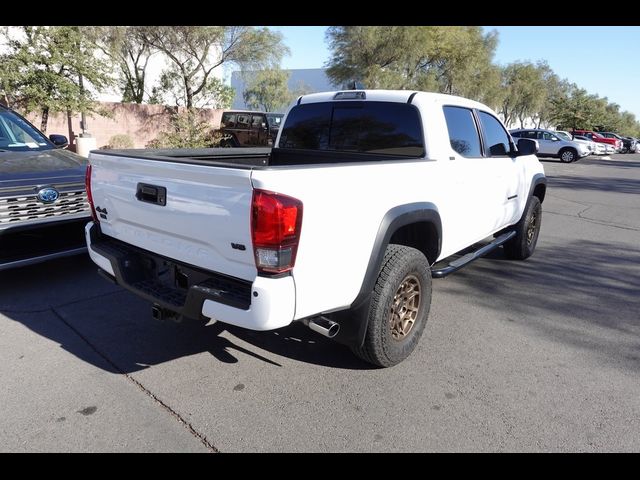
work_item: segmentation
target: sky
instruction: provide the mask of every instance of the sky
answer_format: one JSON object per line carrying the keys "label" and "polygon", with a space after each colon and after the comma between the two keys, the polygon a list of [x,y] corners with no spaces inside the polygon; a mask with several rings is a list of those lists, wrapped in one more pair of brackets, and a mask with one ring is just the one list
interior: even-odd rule
{"label": "sky", "polygon": [[[597,94],[619,104],[622,110],[631,111],[640,121],[640,56],[637,49],[640,44],[640,27],[626,26],[488,26],[484,31],[497,30],[499,34],[499,41],[494,58],[495,62],[502,65],[516,61],[531,61],[546,60],[555,73],[593,94]],[[280,26],[270,28],[283,33],[285,44],[291,49],[291,55],[283,59],[282,67],[286,69],[313,68],[323,67],[330,54],[325,38],[326,26]]]}

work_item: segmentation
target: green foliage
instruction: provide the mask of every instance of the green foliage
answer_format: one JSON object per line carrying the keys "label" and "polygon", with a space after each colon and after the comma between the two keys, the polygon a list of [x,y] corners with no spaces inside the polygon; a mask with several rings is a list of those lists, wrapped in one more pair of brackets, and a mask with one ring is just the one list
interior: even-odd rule
{"label": "green foliage", "polygon": [[41,130],[45,131],[49,112],[97,112],[97,107],[93,99],[93,95],[87,87],[91,86],[99,92],[112,84],[113,80],[110,75],[111,69],[108,62],[95,55],[95,46],[86,34],[84,27],[70,26],[25,26],[20,28],[20,37],[8,40],[8,52],[2,58],[3,67],[0,71],[0,82],[5,100],[10,100],[10,105],[28,112],[42,110]]}
{"label": "green foliage", "polygon": [[243,95],[244,101],[248,108],[270,112],[275,112],[281,110],[291,102],[293,93],[288,89],[288,81],[291,74],[283,70],[275,69],[268,69],[253,74],[248,80]]}
{"label": "green foliage", "polygon": [[183,105],[189,108],[199,106],[208,106],[223,108],[228,105],[227,99],[232,98],[232,91],[211,75],[215,69],[226,64],[234,64],[243,68],[263,68],[275,65],[288,50],[282,43],[282,35],[264,28],[241,26],[154,26],[140,28],[140,33],[146,44],[160,51],[169,61],[170,66],[164,71],[158,92],[167,96],[177,105]]}
{"label": "green foliage", "polygon": [[[235,88],[226,85],[219,79],[215,77],[209,77],[197,94],[192,97],[192,102],[196,102],[201,107],[206,107],[226,109],[230,107],[235,95]],[[154,88],[151,100],[157,103],[162,103],[182,106],[189,103],[188,98],[184,94],[184,80],[181,74],[171,69],[163,71],[160,79],[158,87]]]}
{"label": "green foliage", "polygon": [[147,43],[141,32],[141,27],[133,26],[100,26],[87,28],[87,36],[93,41],[103,54],[111,60],[118,69],[118,86],[122,94],[122,101],[141,104],[148,95],[146,91],[146,73],[149,60],[157,51]]}
{"label": "green foliage", "polygon": [[147,144],[147,148],[207,148],[216,146],[219,140],[214,134],[213,128],[210,123],[202,118],[196,109],[187,109],[180,112],[171,112],[170,125],[168,130],[160,133],[155,139]]}
{"label": "green foliage", "polygon": [[497,33],[483,34],[481,27],[467,26],[454,27],[436,26],[337,26],[329,28],[327,35],[332,51],[327,73],[335,85],[340,86],[351,80],[359,80],[368,88],[411,89],[434,91],[470,97],[491,104],[497,103],[496,97],[499,93],[499,75],[497,69],[491,62],[497,43]]}
{"label": "green foliage", "polygon": [[506,125],[510,125],[516,120],[520,120],[520,127],[524,128],[525,121],[541,112],[547,100],[547,89],[544,81],[543,70],[530,62],[516,62],[506,66],[502,71],[502,85],[504,94],[500,110]]}
{"label": "green foliage", "polygon": [[112,136],[109,140],[109,144],[102,148],[109,149],[127,149],[134,148],[134,143],[130,136],[126,134],[117,134]]}
{"label": "green foliage", "polygon": [[609,129],[628,135],[640,131],[640,126],[631,113],[621,111],[618,106],[569,84],[566,79],[560,79],[545,62],[517,62],[501,67],[492,63],[498,39],[496,32],[483,33],[481,27],[467,26],[337,26],[328,28],[327,37],[332,53],[327,65],[327,74],[338,88],[353,80],[361,81],[367,88],[409,89],[455,94],[483,102],[499,112],[508,126],[518,121],[522,127],[527,120],[532,120],[537,127],[561,124],[568,127]]}

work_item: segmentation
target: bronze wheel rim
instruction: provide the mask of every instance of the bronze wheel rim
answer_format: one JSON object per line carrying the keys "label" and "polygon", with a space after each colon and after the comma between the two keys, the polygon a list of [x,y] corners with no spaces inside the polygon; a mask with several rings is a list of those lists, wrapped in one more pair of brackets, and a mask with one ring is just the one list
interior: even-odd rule
{"label": "bronze wheel rim", "polygon": [[421,289],[420,281],[413,275],[407,275],[400,284],[393,298],[392,304],[390,309],[389,324],[392,337],[397,341],[401,341],[409,334],[413,327],[418,316],[420,303]]}
{"label": "bronze wheel rim", "polygon": [[531,245],[535,237],[535,235],[537,228],[538,218],[538,214],[535,210],[532,214],[527,230],[527,245]]}

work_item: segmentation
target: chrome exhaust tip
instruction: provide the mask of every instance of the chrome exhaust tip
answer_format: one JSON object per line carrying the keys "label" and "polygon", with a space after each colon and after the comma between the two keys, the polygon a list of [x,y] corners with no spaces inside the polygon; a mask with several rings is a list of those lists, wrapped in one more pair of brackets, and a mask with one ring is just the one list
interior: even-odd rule
{"label": "chrome exhaust tip", "polygon": [[325,317],[322,316],[309,319],[304,319],[302,322],[312,330],[328,338],[334,338],[338,333],[340,329],[340,325],[337,323]]}

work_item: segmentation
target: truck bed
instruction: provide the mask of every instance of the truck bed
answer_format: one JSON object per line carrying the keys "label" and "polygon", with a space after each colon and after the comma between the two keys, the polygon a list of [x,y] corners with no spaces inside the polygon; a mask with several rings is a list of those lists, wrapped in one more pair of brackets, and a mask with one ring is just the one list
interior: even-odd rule
{"label": "truck bed", "polygon": [[334,164],[345,163],[416,161],[421,159],[404,155],[393,155],[381,153],[365,153],[345,151],[311,150],[272,148],[204,148],[202,149],[124,149],[102,150],[94,151],[100,154],[169,162],[246,169],[251,169],[278,166],[292,166]]}
{"label": "truck bed", "polygon": [[100,154],[142,159],[201,165],[213,165],[221,167],[249,168],[269,165],[269,160],[272,148],[202,148],[200,149],[111,149],[94,151]]}

